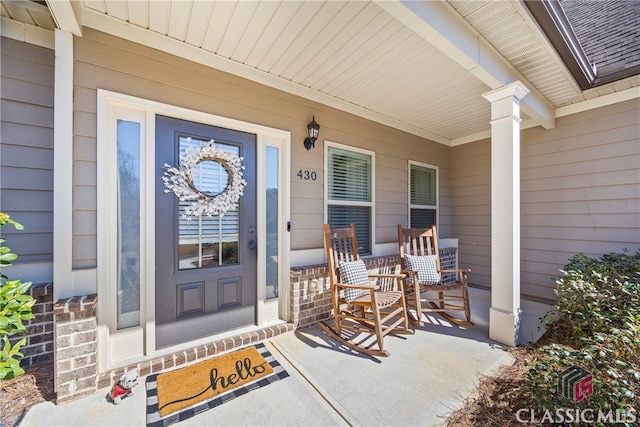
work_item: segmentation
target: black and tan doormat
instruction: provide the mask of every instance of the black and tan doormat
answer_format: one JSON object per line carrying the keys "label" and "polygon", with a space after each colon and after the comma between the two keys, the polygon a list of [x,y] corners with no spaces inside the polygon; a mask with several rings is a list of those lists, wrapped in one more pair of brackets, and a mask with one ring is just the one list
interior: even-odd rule
{"label": "black and tan doormat", "polygon": [[146,380],[147,404],[147,427],[163,427],[189,418],[202,412],[213,408],[251,391],[285,378],[289,375],[276,359],[271,354],[263,343],[259,343],[254,346],[243,348],[227,354],[173,371],[148,376]]}

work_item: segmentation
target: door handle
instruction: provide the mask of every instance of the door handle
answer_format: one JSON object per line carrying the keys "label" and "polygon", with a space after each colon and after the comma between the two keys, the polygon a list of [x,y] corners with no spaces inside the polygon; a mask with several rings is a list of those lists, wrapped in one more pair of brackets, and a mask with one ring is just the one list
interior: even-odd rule
{"label": "door handle", "polygon": [[251,240],[248,245],[250,250],[256,250],[257,244],[255,240]]}

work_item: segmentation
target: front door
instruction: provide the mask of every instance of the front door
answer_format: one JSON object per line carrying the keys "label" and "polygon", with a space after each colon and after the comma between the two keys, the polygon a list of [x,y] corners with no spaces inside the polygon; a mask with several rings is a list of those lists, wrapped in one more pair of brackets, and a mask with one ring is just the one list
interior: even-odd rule
{"label": "front door", "polygon": [[[161,348],[183,343],[242,327],[256,324],[257,272],[256,239],[256,135],[157,115],[156,124],[156,196],[155,217],[156,257],[155,261],[156,347]],[[243,158],[243,179],[247,182],[237,208],[221,215],[183,218],[188,202],[182,202],[172,193],[168,193],[161,178],[167,169],[166,165],[179,166],[181,157],[189,147],[200,147],[212,140],[218,146]],[[213,197],[223,192],[232,178],[222,163],[206,159],[193,169],[193,188]]]}

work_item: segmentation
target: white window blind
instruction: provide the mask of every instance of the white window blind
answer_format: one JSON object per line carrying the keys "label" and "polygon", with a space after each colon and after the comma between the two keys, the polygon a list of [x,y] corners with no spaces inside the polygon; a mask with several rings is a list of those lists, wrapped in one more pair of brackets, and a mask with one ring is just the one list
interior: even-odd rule
{"label": "white window blind", "polygon": [[370,240],[372,223],[371,219],[372,205],[372,156],[366,153],[356,152],[331,146],[328,147],[327,166],[328,223],[335,228],[348,227],[350,223],[355,223],[358,245],[360,254],[371,254]]}
{"label": "white window blind", "polygon": [[437,223],[437,169],[416,164],[410,164],[410,204],[409,208],[410,214],[410,226],[417,228],[426,228]]}
{"label": "white window blind", "polygon": [[328,189],[328,195],[330,200],[341,200],[371,202],[371,156],[365,154],[353,152],[332,147],[329,147],[329,165],[330,179]]}

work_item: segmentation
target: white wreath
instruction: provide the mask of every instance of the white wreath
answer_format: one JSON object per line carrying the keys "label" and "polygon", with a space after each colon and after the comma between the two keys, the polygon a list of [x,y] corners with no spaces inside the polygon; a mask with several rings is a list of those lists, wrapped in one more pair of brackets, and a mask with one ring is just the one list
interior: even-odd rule
{"label": "white wreath", "polygon": [[[243,158],[217,145],[212,140],[200,147],[189,147],[181,157],[179,167],[173,167],[167,164],[164,165],[167,169],[162,177],[165,187],[165,193],[173,192],[182,202],[191,202],[185,207],[183,218],[190,218],[204,215],[211,216],[223,216],[227,211],[236,209],[240,198],[247,183],[242,177],[245,168],[242,164]],[[198,190],[193,183],[193,168],[202,161],[214,161],[220,163],[229,174],[229,181],[225,189],[220,193],[214,196],[208,195]]]}

